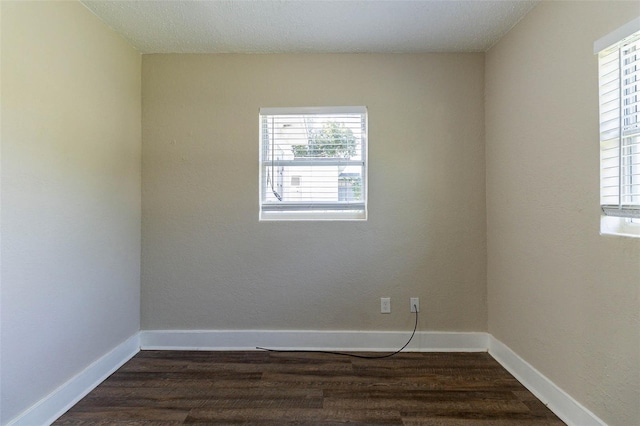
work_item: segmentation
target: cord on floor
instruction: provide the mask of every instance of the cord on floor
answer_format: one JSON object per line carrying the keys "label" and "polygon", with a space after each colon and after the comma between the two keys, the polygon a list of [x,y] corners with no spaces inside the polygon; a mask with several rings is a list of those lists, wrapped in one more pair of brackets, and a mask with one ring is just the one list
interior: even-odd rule
{"label": "cord on floor", "polygon": [[400,353],[404,349],[409,345],[413,338],[416,332],[418,323],[418,311],[417,306],[414,305],[415,311],[415,323],[413,331],[409,339],[406,344],[396,351],[392,353],[383,355],[375,355],[371,356],[355,354],[343,352],[330,351],[318,350],[284,350],[272,349],[261,347],[256,347],[256,349],[265,351],[269,352],[280,353],[317,353],[346,356],[363,359],[380,359],[389,358]]}

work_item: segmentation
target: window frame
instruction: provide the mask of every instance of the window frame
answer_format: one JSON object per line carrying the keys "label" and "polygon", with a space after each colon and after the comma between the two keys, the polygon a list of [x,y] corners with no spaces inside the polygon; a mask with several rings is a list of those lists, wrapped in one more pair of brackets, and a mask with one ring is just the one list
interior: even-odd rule
{"label": "window frame", "polygon": [[[367,199],[368,198],[368,109],[364,106],[325,106],[321,107],[262,107],[259,111],[259,221],[366,221],[368,217]],[[328,115],[332,114],[341,115],[360,115],[361,119],[360,148],[360,159],[354,160],[342,158],[309,158],[281,159],[267,158],[269,146],[264,140],[265,130],[262,117],[281,116],[301,116]],[[362,202],[342,201],[283,201],[277,204],[265,201],[267,189],[267,168],[280,167],[284,168],[288,166],[356,166],[362,168],[361,181]],[[307,178],[300,177],[302,182]]]}
{"label": "window frame", "polygon": [[[623,63],[623,52],[625,47],[638,42],[640,35],[640,16],[595,42],[594,47],[594,54],[598,55],[598,83],[600,160],[600,200],[601,210],[600,233],[604,235],[614,235],[630,237],[640,237],[640,190],[640,137],[637,100],[640,95],[640,82],[637,77],[640,52],[637,44],[634,56],[630,63]],[[637,67],[628,74],[623,74],[623,69]],[[606,92],[604,86],[613,86],[613,90]],[[628,93],[623,92],[625,88],[634,88]],[[616,66],[610,72],[604,72],[613,65]],[[627,104],[625,99],[637,99]],[[635,79],[629,82],[627,76]],[[611,95],[614,89],[618,92]]]}

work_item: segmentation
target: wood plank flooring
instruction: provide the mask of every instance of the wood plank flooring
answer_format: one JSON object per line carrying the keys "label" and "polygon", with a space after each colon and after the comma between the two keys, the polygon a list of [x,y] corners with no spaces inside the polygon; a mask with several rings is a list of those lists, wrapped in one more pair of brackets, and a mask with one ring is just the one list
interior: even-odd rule
{"label": "wood plank flooring", "polygon": [[173,351],[142,351],[123,366],[55,422],[54,425],[115,425],[298,424],[435,425],[441,426],[462,425],[564,425],[559,419],[517,381],[487,353],[402,353],[387,359],[369,360],[324,354],[300,353]]}

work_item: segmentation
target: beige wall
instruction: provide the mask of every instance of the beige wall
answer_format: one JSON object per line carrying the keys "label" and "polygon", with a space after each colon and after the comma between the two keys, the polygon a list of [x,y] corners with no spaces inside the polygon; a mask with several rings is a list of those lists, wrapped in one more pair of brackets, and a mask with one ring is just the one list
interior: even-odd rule
{"label": "beige wall", "polygon": [[[322,330],[407,330],[413,326],[408,297],[421,297],[420,330],[486,330],[484,134],[483,97],[484,54],[437,54],[429,55],[144,55],[143,60],[143,212],[142,329],[299,329]],[[369,220],[365,222],[310,222],[258,223],[258,113],[259,107],[316,106],[365,105],[369,112]],[[381,296],[392,297],[392,315],[380,315]]]}
{"label": "beige wall", "polygon": [[599,235],[599,182],[597,57],[593,53],[593,42],[639,15],[640,2],[543,2],[489,52],[486,59],[486,130],[489,331],[585,406],[611,425],[640,424],[640,245],[635,239]]}
{"label": "beige wall", "polygon": [[1,56],[2,127],[1,134],[2,245],[1,370],[2,405],[0,423],[4,424],[86,368],[94,361],[137,332],[139,328],[140,202],[140,78],[141,56],[78,2],[2,2]]}

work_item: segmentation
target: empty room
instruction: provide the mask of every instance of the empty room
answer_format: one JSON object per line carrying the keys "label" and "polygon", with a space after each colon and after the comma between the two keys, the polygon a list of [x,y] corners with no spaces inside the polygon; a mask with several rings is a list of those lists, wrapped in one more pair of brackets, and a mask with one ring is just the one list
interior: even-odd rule
{"label": "empty room", "polygon": [[1,1],[0,11],[0,425],[101,424],[355,424],[640,426],[640,1],[446,1],[399,0]]}

